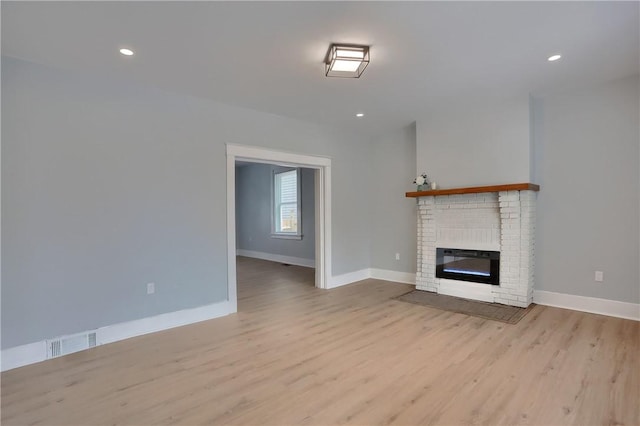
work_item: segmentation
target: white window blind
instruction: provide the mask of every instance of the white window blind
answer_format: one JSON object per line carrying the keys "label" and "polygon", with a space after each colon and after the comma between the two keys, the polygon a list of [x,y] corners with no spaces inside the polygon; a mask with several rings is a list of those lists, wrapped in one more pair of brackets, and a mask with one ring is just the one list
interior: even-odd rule
{"label": "white window blind", "polygon": [[274,233],[278,234],[299,235],[299,222],[300,212],[298,170],[291,170],[274,174]]}

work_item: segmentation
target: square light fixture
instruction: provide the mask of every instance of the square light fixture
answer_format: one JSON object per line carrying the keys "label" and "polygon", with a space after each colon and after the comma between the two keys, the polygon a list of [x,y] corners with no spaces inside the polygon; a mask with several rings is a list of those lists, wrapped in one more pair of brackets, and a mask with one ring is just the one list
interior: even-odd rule
{"label": "square light fixture", "polygon": [[369,63],[369,47],[358,45],[344,45],[332,44],[329,50],[325,61],[326,67],[326,77],[336,77],[359,78]]}

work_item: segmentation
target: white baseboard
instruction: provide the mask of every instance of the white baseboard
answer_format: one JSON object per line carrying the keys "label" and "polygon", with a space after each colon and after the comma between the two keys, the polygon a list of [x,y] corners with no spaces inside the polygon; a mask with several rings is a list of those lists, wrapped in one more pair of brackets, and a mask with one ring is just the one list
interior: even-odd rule
{"label": "white baseboard", "polygon": [[7,349],[1,351],[0,363],[1,367],[1,371],[5,371],[27,365],[36,363],[45,360],[47,355],[47,345],[45,340],[37,342],[31,343]]}
{"label": "white baseboard", "polygon": [[315,260],[289,256],[268,253],[241,249],[236,249],[236,255],[271,261],[280,263],[284,263],[294,265],[306,267],[315,268]]}
{"label": "white baseboard", "polygon": [[[538,304],[615,317],[640,321],[640,304],[567,294],[535,290],[534,292],[533,301]],[[415,274],[372,268],[368,268],[332,277],[329,288],[334,288],[371,278],[409,284],[415,284]],[[453,294],[449,292],[442,294],[449,294],[454,296],[469,297],[464,295]],[[484,294],[480,294],[479,300],[483,300]],[[492,302],[492,298],[486,300]]]}
{"label": "white baseboard", "polygon": [[225,301],[199,307],[177,311],[108,326],[97,329],[96,340],[98,345],[110,343],[146,334],[169,329],[216,318],[228,315],[236,311],[229,301]]}
{"label": "white baseboard", "polygon": [[[236,307],[230,301],[225,301],[195,308],[187,309],[102,327],[96,330],[96,345],[106,344],[142,335],[216,318],[230,314],[236,311]],[[46,340],[1,350],[1,372],[27,365],[47,360],[47,347]]]}
{"label": "white baseboard", "polygon": [[[182,310],[103,327],[96,330],[96,341],[98,345],[110,343],[146,334],[216,318],[233,313],[237,310],[230,301],[225,301],[200,307]],[[534,294],[534,302],[538,304],[640,321],[640,304],[536,290]],[[0,358],[1,372],[46,360],[47,356],[46,340],[40,341],[2,350]],[[415,284],[415,274],[371,268],[368,268],[332,277],[329,288],[334,288],[371,278],[411,284]]]}
{"label": "white baseboard", "polygon": [[371,277],[370,271],[368,268],[344,274],[331,277],[328,284],[327,288],[330,289],[342,286],[349,284],[366,279]]}
{"label": "white baseboard", "polygon": [[533,301],[538,304],[592,313],[640,321],[640,304],[629,303],[605,299],[558,293],[546,291],[534,290]]}
{"label": "white baseboard", "polygon": [[415,285],[416,281],[416,277],[415,273],[411,273],[380,269],[375,268],[371,268],[370,271],[371,278],[394,282]]}
{"label": "white baseboard", "polygon": [[411,284],[415,284],[415,274],[395,271],[371,268],[364,269],[332,277],[328,288],[330,289],[350,284],[362,280],[371,278],[401,283]]}

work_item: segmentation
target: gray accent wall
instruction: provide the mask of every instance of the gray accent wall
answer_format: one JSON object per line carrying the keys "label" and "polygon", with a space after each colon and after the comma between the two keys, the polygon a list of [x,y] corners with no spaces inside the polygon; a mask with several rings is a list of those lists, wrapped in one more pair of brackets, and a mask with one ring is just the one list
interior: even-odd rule
{"label": "gray accent wall", "polygon": [[[639,77],[634,76],[596,87],[501,103],[476,109],[462,105],[460,111],[442,110],[419,121],[417,125],[417,172],[427,171],[443,188],[533,181],[541,185],[537,204],[535,289],[545,291],[635,303],[640,303],[639,243],[640,239],[639,195],[640,191]],[[604,283],[594,282],[595,270],[604,271]]]}
{"label": "gray accent wall", "polygon": [[[437,111],[412,126],[371,139],[354,133],[94,75],[83,75],[2,57],[2,272],[1,305],[2,349],[169,312],[221,302],[227,299],[226,143],[233,143],[332,158],[332,272],[334,276],[370,268],[415,272],[416,202],[404,196],[417,172],[426,171],[443,187],[529,181],[532,175],[542,187],[538,200],[536,289],[639,303],[640,177],[638,76],[570,93]],[[604,283],[598,285],[593,279],[594,270],[604,271]],[[146,295],[146,283],[156,283],[156,294]],[[313,258],[306,249],[298,248],[296,255]],[[240,229],[238,247],[247,247]]]}
{"label": "gray accent wall", "polygon": [[282,167],[265,164],[254,163],[240,166],[236,166],[236,244],[238,249],[254,251],[271,254],[294,257],[309,260],[315,260],[315,219],[314,180],[315,170],[301,167],[300,178],[301,224],[302,228],[302,240],[274,238],[271,236],[272,182],[274,171],[281,171]]}
{"label": "gray accent wall", "polygon": [[417,173],[425,172],[443,188],[489,185],[530,181],[531,173],[530,116],[528,95],[519,99],[494,101],[487,101],[480,104],[472,102],[455,108],[447,107],[433,112],[417,122]]}
{"label": "gray accent wall", "polygon": [[[416,129],[415,123],[379,137],[373,143],[373,167],[374,175],[371,180],[371,214],[373,222],[372,230],[371,263],[373,268],[412,273],[416,272],[416,237],[417,211],[415,198],[405,198],[405,192],[416,190],[412,182],[416,175],[415,163],[416,141]],[[396,260],[395,253],[400,254],[400,259]]]}
{"label": "gray accent wall", "polygon": [[[108,325],[223,301],[227,299],[226,142],[332,157],[332,236],[333,244],[332,263],[334,276],[370,267],[370,218],[368,193],[361,191],[370,174],[370,140],[350,133],[265,113],[230,106],[103,77],[77,74],[3,56],[2,61],[2,281],[1,316],[3,349]],[[146,295],[146,283],[156,283],[156,294]]]}
{"label": "gray accent wall", "polygon": [[[639,76],[634,76],[600,86],[535,98],[533,116],[536,176],[542,188],[538,196],[538,206],[536,244],[536,289],[541,290],[601,298],[640,304],[639,244],[640,220],[639,212],[640,176],[639,147],[640,143]],[[594,280],[595,270],[604,271],[604,281],[600,283]]]}

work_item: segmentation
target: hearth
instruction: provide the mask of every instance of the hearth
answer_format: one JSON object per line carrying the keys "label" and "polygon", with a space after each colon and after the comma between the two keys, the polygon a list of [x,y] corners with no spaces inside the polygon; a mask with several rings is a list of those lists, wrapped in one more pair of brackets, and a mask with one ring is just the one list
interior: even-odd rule
{"label": "hearth", "polygon": [[500,252],[496,251],[468,250],[464,249],[442,248],[436,248],[436,277],[440,278],[481,283],[495,285],[499,285],[500,256]]}

